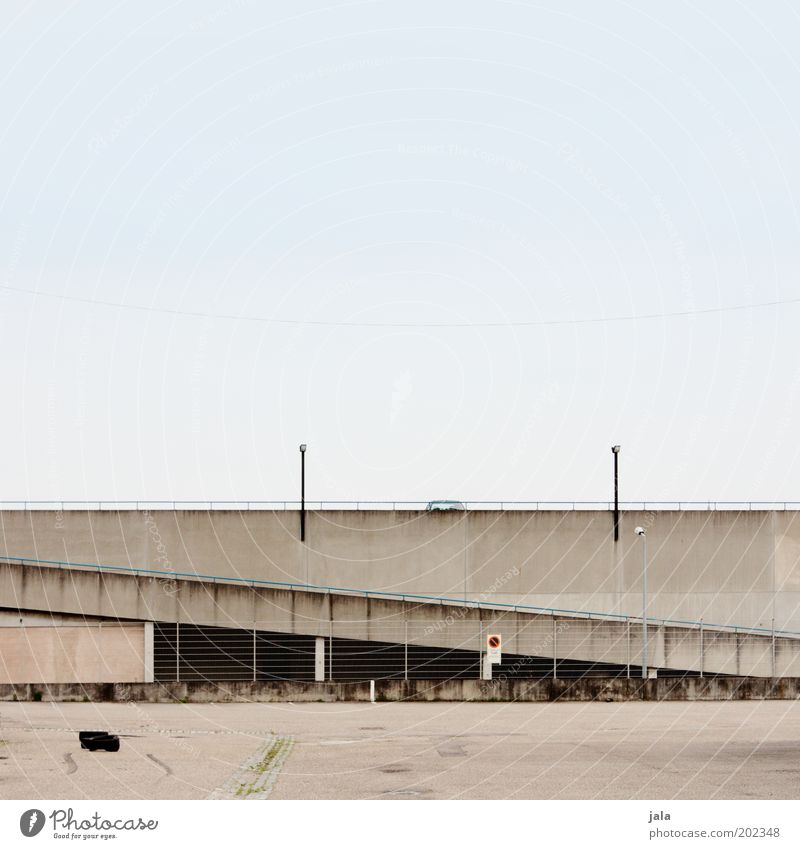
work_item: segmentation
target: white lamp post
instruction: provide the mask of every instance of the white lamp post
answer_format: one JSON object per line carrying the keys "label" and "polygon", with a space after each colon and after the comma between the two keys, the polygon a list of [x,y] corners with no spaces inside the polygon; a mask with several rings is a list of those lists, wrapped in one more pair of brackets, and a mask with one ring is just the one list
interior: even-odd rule
{"label": "white lamp post", "polygon": [[642,637],[643,641],[642,656],[642,678],[647,680],[648,674],[647,662],[648,658],[647,610],[647,555],[646,532],[644,528],[640,526],[635,528],[635,534],[641,537],[643,549],[642,590],[643,613],[642,616]]}

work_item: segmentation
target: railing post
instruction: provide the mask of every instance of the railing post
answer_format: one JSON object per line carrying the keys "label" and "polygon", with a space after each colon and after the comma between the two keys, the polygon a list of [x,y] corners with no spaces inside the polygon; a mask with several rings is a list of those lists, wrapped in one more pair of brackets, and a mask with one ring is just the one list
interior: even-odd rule
{"label": "railing post", "polygon": [[556,617],[554,611],[552,611],[553,615],[552,617],[553,627],[553,679],[557,679],[557,628]]}
{"label": "railing post", "polygon": [[700,678],[704,678],[704,623],[701,617],[700,624]]}
{"label": "railing post", "polygon": [[[328,679],[331,683],[333,680],[333,648],[332,625],[332,618],[329,622],[329,661],[328,665],[329,673]],[[329,596],[329,607],[330,605],[330,594]],[[332,616],[332,610],[331,613]]]}
{"label": "railing post", "polygon": [[478,626],[478,679],[483,680],[484,665],[483,648],[485,638],[483,624],[479,619]]}
{"label": "railing post", "polygon": [[404,681],[408,681],[408,622],[407,619],[404,623]]}
{"label": "railing post", "polygon": [[776,677],[776,653],[775,630],[775,621],[773,616],[771,624],[771,675],[773,679]]}
{"label": "railing post", "polygon": [[180,683],[180,623],[176,621],[176,681]]}
{"label": "railing post", "polygon": [[257,637],[256,624],[254,621],[253,628],[253,641],[252,645],[253,663],[253,682],[255,683],[257,680]]}
{"label": "railing post", "polygon": [[735,626],[734,629],[736,648],[736,653],[737,665],[736,674],[741,676],[741,640],[738,628],[738,626]]}

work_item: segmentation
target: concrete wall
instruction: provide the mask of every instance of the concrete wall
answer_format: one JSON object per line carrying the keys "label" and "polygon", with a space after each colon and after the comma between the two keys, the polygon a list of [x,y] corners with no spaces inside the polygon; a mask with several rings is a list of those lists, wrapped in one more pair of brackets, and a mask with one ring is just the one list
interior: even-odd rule
{"label": "concrete wall", "polygon": [[637,524],[648,528],[650,616],[749,626],[781,628],[800,631],[800,522],[796,511],[627,512],[622,515],[620,542],[613,543],[611,514],[603,511],[483,511],[426,513],[417,511],[321,511],[307,516],[307,546],[298,542],[299,518],[296,511],[65,511],[0,511],[0,550],[8,556],[71,561],[433,595],[473,599],[635,615],[641,614],[641,541],[632,532]]}
{"label": "concrete wall", "polygon": [[[508,701],[531,702],[576,701],[664,701],[795,700],[800,698],[800,678],[786,678],[779,680],[740,678],[698,679],[660,679],[645,681],[634,679],[585,678],[577,680],[558,679],[489,681],[463,679],[444,681],[375,681],[376,701]],[[37,692],[44,701],[95,701],[189,703],[257,702],[366,702],[370,700],[370,683],[236,682],[197,682],[160,684],[0,685],[0,701],[30,701]]]}
{"label": "concrete wall", "polygon": [[89,681],[96,682],[141,682],[152,681],[152,626],[131,624],[122,626],[64,625],[47,627],[35,626],[0,626],[0,683],[77,683]]}
{"label": "concrete wall", "polygon": [[[483,649],[487,633],[502,633],[505,652],[513,654],[636,665],[642,653],[641,623],[485,609],[453,604],[426,603],[306,590],[274,589],[191,579],[169,582],[157,577],[0,562],[0,603],[13,598],[19,609],[29,611],[57,611],[62,614],[244,628],[313,635],[479,650]],[[800,638],[777,638],[774,653],[770,635],[714,630],[665,625],[653,623],[648,628],[648,666],[729,674],[794,677],[800,675]]]}

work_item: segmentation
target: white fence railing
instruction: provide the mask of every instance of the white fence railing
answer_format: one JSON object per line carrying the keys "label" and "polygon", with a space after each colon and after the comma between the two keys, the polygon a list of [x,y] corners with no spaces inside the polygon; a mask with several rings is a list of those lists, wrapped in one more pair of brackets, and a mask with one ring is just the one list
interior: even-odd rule
{"label": "white fence railing", "polygon": [[[485,621],[417,620],[371,620],[368,638],[354,639],[350,621],[321,622],[308,633],[286,632],[286,622],[260,620],[223,628],[183,623],[154,622],[152,656],[154,681],[247,681],[282,680],[357,681],[391,678],[409,680],[480,678],[488,680],[526,678],[643,677],[642,662],[658,677],[703,677],[707,674],[774,678],[797,673],[797,643],[772,632],[755,639],[747,632],[699,627],[675,629],[662,622],[648,623],[648,650],[643,650],[642,625],[629,618],[608,624],[602,633],[582,627],[579,619],[553,617],[549,619]],[[0,626],[0,646],[48,646],[57,652],[70,643],[69,630],[81,627],[90,637],[84,644],[85,659],[102,655],[109,628],[130,627],[130,623],[86,621],[54,624],[53,629],[36,622]],[[490,634],[497,634],[502,641],[500,660],[488,667],[487,646]]]}
{"label": "white fence railing", "polygon": [[[243,501],[221,500],[206,501],[184,500],[100,500],[90,501],[28,500],[0,501],[0,510],[43,511],[114,511],[173,510],[202,511],[269,511],[300,510],[301,502],[294,500],[255,500]],[[670,501],[648,500],[619,502],[619,509],[625,511],[776,511],[800,510],[800,501]],[[534,511],[582,510],[595,511],[611,511],[615,505],[609,501],[517,501],[513,500],[493,501],[472,500],[456,502],[459,506],[453,510]],[[307,511],[351,510],[425,511],[430,502],[394,500],[379,501],[369,500],[306,500],[305,505]]]}

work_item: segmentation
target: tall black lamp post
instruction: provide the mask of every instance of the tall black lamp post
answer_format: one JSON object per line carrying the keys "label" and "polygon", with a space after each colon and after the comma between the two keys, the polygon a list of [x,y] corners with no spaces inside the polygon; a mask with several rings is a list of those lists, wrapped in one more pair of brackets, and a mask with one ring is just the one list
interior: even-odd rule
{"label": "tall black lamp post", "polygon": [[614,541],[619,541],[619,476],[618,461],[620,449],[620,445],[614,445],[611,449],[614,456]]}
{"label": "tall black lamp post", "polygon": [[302,443],[299,447],[301,455],[301,498],[300,521],[300,540],[305,542],[305,456],[307,445]]}

